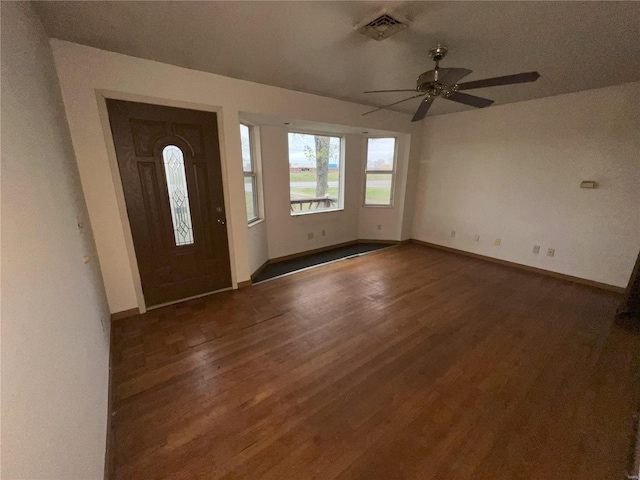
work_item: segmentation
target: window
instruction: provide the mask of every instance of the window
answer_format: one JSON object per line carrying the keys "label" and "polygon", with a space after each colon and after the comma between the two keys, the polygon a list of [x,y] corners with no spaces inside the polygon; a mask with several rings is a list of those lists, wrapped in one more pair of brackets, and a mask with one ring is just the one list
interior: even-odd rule
{"label": "window", "polygon": [[340,137],[297,133],[290,132],[288,136],[289,146],[290,202],[291,216],[308,212],[317,212],[342,209],[342,187],[341,182],[342,160],[342,142]]}
{"label": "window", "polygon": [[194,243],[193,229],[186,180],[186,176],[183,152],[177,146],[169,145],[164,148],[162,153],[168,192],[176,246],[189,245]]}
{"label": "window", "polygon": [[256,165],[253,145],[252,132],[250,127],[240,123],[240,129],[241,139],[245,195],[247,216],[248,224],[259,219]]}
{"label": "window", "polygon": [[393,198],[393,191],[395,168],[395,156],[396,138],[368,138],[367,154],[365,194],[364,206],[391,206]]}

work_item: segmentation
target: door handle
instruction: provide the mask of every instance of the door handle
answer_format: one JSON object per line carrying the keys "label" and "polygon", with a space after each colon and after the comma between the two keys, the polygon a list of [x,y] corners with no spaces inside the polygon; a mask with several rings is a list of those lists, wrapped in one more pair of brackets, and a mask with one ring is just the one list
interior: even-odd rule
{"label": "door handle", "polygon": [[218,219],[217,222],[221,225],[226,225],[226,219]]}

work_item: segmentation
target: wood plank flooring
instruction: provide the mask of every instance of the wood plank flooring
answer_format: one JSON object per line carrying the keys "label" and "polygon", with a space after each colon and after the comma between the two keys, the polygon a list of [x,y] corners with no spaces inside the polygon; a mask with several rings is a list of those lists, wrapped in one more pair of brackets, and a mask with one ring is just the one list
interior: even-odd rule
{"label": "wood plank flooring", "polygon": [[222,293],[113,323],[113,478],[118,479],[457,479],[545,479],[615,480],[624,478],[632,450],[634,431],[632,421],[640,396],[640,335],[634,325],[613,321],[620,295],[417,245],[404,245],[306,271],[238,291]]}

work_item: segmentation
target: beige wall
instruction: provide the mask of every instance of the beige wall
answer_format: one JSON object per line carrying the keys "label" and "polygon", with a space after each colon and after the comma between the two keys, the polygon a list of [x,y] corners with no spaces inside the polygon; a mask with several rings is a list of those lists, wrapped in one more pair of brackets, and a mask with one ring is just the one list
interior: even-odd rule
{"label": "beige wall", "polygon": [[[406,179],[412,135],[402,133],[376,130],[365,134],[357,129],[336,125],[305,123],[303,128],[275,126],[272,118],[270,124],[259,126],[262,175],[265,208],[263,212],[266,221],[249,227],[249,248],[252,273],[267,260],[361,239],[400,240],[403,227]],[[341,178],[344,186],[344,202],[342,210],[290,216],[288,153],[288,131],[329,133],[343,137],[344,155],[344,171]],[[372,135],[397,137],[398,147],[394,194],[394,203],[392,207],[363,207],[367,137]],[[419,149],[414,147],[412,160],[417,164],[419,160]],[[410,221],[407,231],[411,231]]]}
{"label": "beige wall", "polygon": [[[2,228],[2,297],[1,460],[0,476],[3,480],[32,479],[89,480],[103,478],[107,409],[109,332],[109,315],[98,263],[47,36],[28,3],[1,2],[1,39],[2,171],[1,188]],[[77,216],[83,225],[82,230],[77,227]],[[88,256],[90,263],[83,263],[83,256]]]}
{"label": "beige wall", "polygon": [[268,252],[267,227],[266,219],[254,224],[248,227],[248,245],[250,265],[250,272],[252,275],[269,259]]}
{"label": "beige wall", "polygon": [[[640,247],[640,82],[430,118],[425,123],[423,156],[417,190],[413,232],[414,238],[463,250],[622,287],[626,285]],[[595,180],[601,185],[595,190],[579,189],[581,180]],[[532,253],[533,245],[541,245],[541,252],[536,255]],[[545,255],[548,248],[555,248],[555,257]],[[494,246],[495,238],[501,238],[501,246]],[[473,241],[476,234],[480,234],[480,242]],[[452,230],[457,231],[454,239],[449,235]]]}
{"label": "beige wall", "polygon": [[[420,157],[421,137],[419,132],[412,136],[414,141],[412,142],[408,135],[400,133],[392,134],[396,137],[397,149],[394,182],[393,206],[389,207],[364,207],[364,187],[365,177],[364,173],[367,143],[363,142],[360,157],[363,163],[360,168],[359,179],[361,185],[359,201],[358,238],[366,240],[391,240],[398,241],[409,237],[403,235],[403,231],[410,231],[411,220],[413,211],[407,212],[407,206],[412,206],[413,202],[407,189],[409,164],[413,163],[418,164]],[[406,222],[409,226],[405,227]]]}
{"label": "beige wall", "polygon": [[[249,279],[251,272],[248,229],[246,223],[239,134],[239,112],[273,115],[306,121],[417,134],[411,137],[412,149],[419,149],[419,126],[410,122],[410,115],[384,111],[378,115],[360,116],[368,108],[356,104],[234,79],[131,57],[62,41],[52,40],[52,45],[82,182],[85,188],[87,204],[93,222],[97,248],[101,261],[110,310],[114,312],[144,306],[130,232],[126,219],[126,211],[102,96],[218,111],[219,117],[224,182],[234,285]],[[273,228],[267,211],[267,229]]]}
{"label": "beige wall", "polygon": [[[360,192],[359,178],[362,166],[361,158],[363,138],[358,135],[344,135],[344,209],[336,211],[290,216],[289,170],[288,153],[288,129],[276,127],[261,127],[265,198],[267,225],[268,253],[270,259],[276,258],[357,239],[358,215]],[[313,239],[308,238],[309,233],[313,233]]]}

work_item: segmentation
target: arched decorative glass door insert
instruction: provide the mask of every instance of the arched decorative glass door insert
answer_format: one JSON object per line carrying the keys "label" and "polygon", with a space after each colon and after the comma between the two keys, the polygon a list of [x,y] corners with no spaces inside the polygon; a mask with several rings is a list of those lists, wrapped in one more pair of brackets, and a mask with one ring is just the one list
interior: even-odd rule
{"label": "arched decorative glass door insert", "polygon": [[180,148],[174,145],[168,145],[162,151],[169,198],[176,246],[190,245],[194,243],[193,229],[189,201],[186,179],[186,174],[183,153]]}

